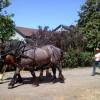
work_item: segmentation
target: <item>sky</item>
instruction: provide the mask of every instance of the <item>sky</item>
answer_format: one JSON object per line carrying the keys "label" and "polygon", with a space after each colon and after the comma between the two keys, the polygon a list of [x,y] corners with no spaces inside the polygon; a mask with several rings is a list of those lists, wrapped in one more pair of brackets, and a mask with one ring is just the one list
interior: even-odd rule
{"label": "sky", "polygon": [[38,28],[38,26],[43,26],[41,27],[48,26],[49,26],[50,29],[54,29],[55,28],[59,25],[62,24],[67,26],[72,25],[74,25],[78,22],[76,22],[79,18],[78,13],[80,10],[81,5],[83,5],[85,1],[86,0],[10,0],[11,4],[7,9],[6,7],[7,12],[10,13],[14,13],[14,15],[13,19],[15,22],[16,26],[18,26],[30,28]]}

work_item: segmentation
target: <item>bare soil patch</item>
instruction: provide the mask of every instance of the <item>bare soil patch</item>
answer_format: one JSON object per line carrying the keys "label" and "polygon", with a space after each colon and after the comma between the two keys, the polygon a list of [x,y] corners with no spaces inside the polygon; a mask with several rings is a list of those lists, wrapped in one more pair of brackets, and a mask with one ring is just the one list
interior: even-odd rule
{"label": "bare soil patch", "polygon": [[[65,83],[61,83],[58,81],[57,83],[53,84],[51,78],[49,78],[45,77],[45,72],[41,84],[40,82],[40,86],[36,87],[32,86],[32,77],[30,73],[28,72],[21,72],[21,74],[24,80],[24,84],[16,84],[14,89],[8,89],[8,85],[14,73],[15,72],[7,72],[5,75],[4,80],[2,84],[0,84],[0,100],[100,100],[100,75],[91,76],[92,69],[91,67],[89,68],[85,68],[67,69],[63,70],[63,72],[65,79]],[[100,69],[97,69],[97,72],[100,72]],[[39,73],[37,71],[36,75],[38,76]]]}

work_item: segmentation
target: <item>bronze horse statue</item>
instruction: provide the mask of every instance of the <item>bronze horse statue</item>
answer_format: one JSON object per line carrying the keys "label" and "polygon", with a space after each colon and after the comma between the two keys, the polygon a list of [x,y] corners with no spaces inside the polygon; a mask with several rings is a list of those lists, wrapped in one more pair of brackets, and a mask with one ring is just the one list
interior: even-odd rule
{"label": "bronze horse statue", "polygon": [[17,76],[20,76],[20,70],[24,67],[29,66],[27,67],[31,67],[31,70],[30,71],[32,75],[35,80],[35,85],[39,86],[37,85],[39,85],[38,82],[37,78],[36,78],[34,70],[39,67],[36,66],[41,66],[38,68],[43,69],[44,67],[44,65],[46,69],[48,64],[52,69],[53,73],[54,80],[55,78],[56,80],[56,68],[58,68],[59,72],[59,77],[64,83],[64,78],[62,74],[62,68],[60,64],[60,60],[61,60],[62,53],[60,49],[52,45],[45,45],[47,46],[43,46],[39,48],[35,48],[27,46],[26,46],[20,49],[22,50],[19,51],[23,50],[21,55],[21,52],[20,54],[20,58],[19,62],[13,63],[14,66],[16,66],[16,70],[12,80],[11,79],[11,83],[8,85],[11,87],[13,87],[15,83]]}

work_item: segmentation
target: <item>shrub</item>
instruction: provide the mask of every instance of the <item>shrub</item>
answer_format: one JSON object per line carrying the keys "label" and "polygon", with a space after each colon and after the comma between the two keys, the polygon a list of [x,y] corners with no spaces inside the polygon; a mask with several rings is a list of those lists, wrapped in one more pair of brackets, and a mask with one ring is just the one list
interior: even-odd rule
{"label": "shrub", "polygon": [[93,55],[92,53],[88,52],[78,52],[74,50],[70,50],[72,51],[66,52],[64,53],[62,61],[62,65],[63,67],[67,67],[72,68],[77,67],[90,66],[92,62],[92,59],[91,59]]}
{"label": "shrub", "polygon": [[81,52],[78,58],[79,66],[91,66],[92,61],[93,53],[87,52]]}

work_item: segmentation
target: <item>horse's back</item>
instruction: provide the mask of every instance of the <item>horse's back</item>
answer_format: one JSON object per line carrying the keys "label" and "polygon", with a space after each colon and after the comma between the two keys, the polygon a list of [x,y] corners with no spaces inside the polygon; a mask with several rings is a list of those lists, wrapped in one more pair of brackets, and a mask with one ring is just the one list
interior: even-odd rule
{"label": "horse's back", "polygon": [[[61,57],[61,50],[58,48],[52,45],[45,45],[47,46],[43,46],[40,48],[31,48],[28,50],[24,52],[24,56],[25,54],[28,58],[29,56],[29,61],[27,62],[31,62],[33,59],[33,62],[36,61],[34,62],[40,65],[50,63],[48,62],[55,63],[56,65],[57,61],[59,61]],[[25,58],[24,57],[23,61],[27,60]]]}
{"label": "horse's back", "polygon": [[49,58],[49,56],[48,51],[47,53],[44,49],[38,48],[35,50],[35,59],[38,60],[43,60]]}
{"label": "horse's back", "polygon": [[40,48],[31,48],[23,53],[25,54],[23,55],[27,56],[27,60],[26,58],[23,58],[22,61],[23,65],[25,62],[26,64],[30,62],[31,64],[33,62],[34,64],[34,62],[39,65],[41,65],[45,64],[49,62],[49,58],[50,58],[48,53],[44,50]]}
{"label": "horse's back", "polygon": [[56,47],[52,45],[45,45],[47,46],[43,46],[42,49],[46,50],[49,54],[51,56],[50,60],[51,58],[51,62],[55,63],[60,60],[61,56],[61,49]]}

